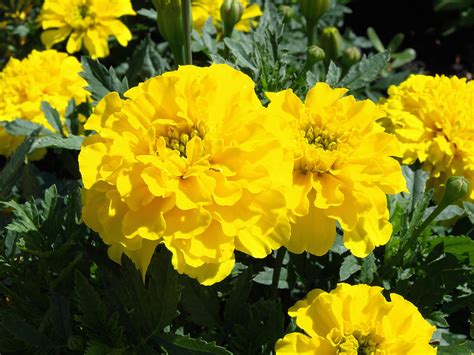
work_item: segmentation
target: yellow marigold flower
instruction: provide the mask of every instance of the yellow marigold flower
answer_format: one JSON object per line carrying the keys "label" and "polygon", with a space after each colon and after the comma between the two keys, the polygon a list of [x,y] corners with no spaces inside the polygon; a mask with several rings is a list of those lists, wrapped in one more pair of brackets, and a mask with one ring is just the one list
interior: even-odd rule
{"label": "yellow marigold flower", "polygon": [[[22,60],[11,58],[0,74],[0,121],[9,121],[19,118],[33,122],[54,131],[41,110],[41,102],[46,101],[59,112],[63,120],[68,101],[73,97],[77,104],[86,101],[88,94],[84,88],[88,83],[77,74],[83,70],[77,58],[52,50],[42,52],[34,51],[26,58]],[[4,128],[0,127],[0,155],[8,156],[13,152],[23,139],[22,137],[8,135]]]}
{"label": "yellow marigold flower", "polygon": [[291,333],[276,342],[276,355],[287,354],[316,354],[321,355],[348,354],[422,355],[436,354],[436,349],[429,345],[432,335],[436,328],[428,323],[422,316],[414,305],[398,294],[392,293],[388,302],[381,293],[382,288],[365,285],[357,285],[353,286],[342,283],[329,293],[319,289],[312,290],[304,300],[298,301],[288,312],[291,317],[296,317],[296,325],[307,333]]}
{"label": "yellow marigold flower", "polygon": [[[192,0],[192,14],[194,26],[200,32],[209,17],[212,17],[214,25],[220,30],[222,30],[222,22],[220,10],[224,0]],[[249,32],[251,28],[256,26],[256,21],[253,19],[262,15],[261,9],[258,4],[250,4],[248,0],[241,0],[244,10],[241,20],[235,25],[234,29],[238,31]]]}
{"label": "yellow marigold flower", "polygon": [[294,154],[293,184],[287,195],[289,207],[292,213],[292,234],[286,248],[295,253],[309,252],[316,255],[323,255],[329,250],[335,241],[337,220],[344,232],[344,242],[354,255],[364,258],[377,246],[387,243],[392,231],[386,201],[386,194],[394,194],[406,189],[405,183],[399,163],[391,157],[399,155],[399,148],[397,140],[394,136],[386,133],[376,122],[383,114],[370,100],[356,101],[353,96],[344,96],[346,89],[331,89],[326,83],[319,83],[308,92],[304,103],[290,90],[267,94],[271,101],[269,109],[287,125],[292,135],[290,146]]}
{"label": "yellow marigold flower", "polygon": [[398,86],[391,86],[388,91],[389,97],[381,102],[381,108],[385,110],[387,117],[385,124],[389,132],[394,132],[402,146],[404,163],[410,164],[418,160],[422,163],[423,168],[430,174],[429,186],[435,188],[437,195],[441,197],[444,184],[449,176],[463,176],[471,182],[470,201],[474,200],[474,136],[474,81],[466,82],[465,78],[438,76],[413,75]]}
{"label": "yellow marigold flower", "polygon": [[109,36],[115,36],[120,45],[125,47],[132,38],[131,32],[118,18],[125,15],[136,15],[129,0],[45,0],[41,14],[41,20],[42,28],[47,31],[42,33],[41,39],[47,48],[51,48],[55,44],[63,41],[69,37],[66,47],[67,53],[73,53],[79,51],[83,44],[92,58],[99,58],[108,56],[109,52],[108,41]]}
{"label": "yellow marigold flower", "polygon": [[175,268],[206,285],[220,281],[230,273],[234,263],[234,249],[258,258],[264,257],[287,241],[290,231],[283,186],[291,182],[292,156],[282,147],[273,118],[261,104],[254,91],[254,84],[250,78],[226,65],[212,65],[209,69],[183,65],[177,70],[149,80],[125,93],[127,99],[122,101],[116,93],[108,94],[97,106],[85,127],[98,133],[85,140],[79,158],[79,163],[84,185],[83,196],[83,218],[86,224],[99,233],[105,243],[110,245],[109,256],[118,263],[123,252],[132,259],[144,275],[156,246],[162,242],[173,254],[172,262]]}

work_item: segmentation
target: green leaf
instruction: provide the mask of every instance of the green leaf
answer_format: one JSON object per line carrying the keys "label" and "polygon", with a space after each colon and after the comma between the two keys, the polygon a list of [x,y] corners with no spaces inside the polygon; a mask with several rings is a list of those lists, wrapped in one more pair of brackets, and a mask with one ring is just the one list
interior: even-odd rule
{"label": "green leaf", "polygon": [[100,62],[87,57],[81,57],[81,63],[84,71],[80,73],[80,76],[86,80],[88,84],[86,88],[91,94],[94,100],[99,100],[101,99],[110,92],[118,92],[122,98],[124,93],[124,92],[128,90],[128,84],[126,76],[121,82],[112,66],[107,70]]}
{"label": "green leaf", "polygon": [[169,69],[169,66],[167,62],[161,55],[158,49],[158,45],[151,40],[150,36],[148,36],[142,40],[135,50],[133,55],[129,62],[129,67],[127,71],[126,76],[131,86],[135,85],[140,81],[159,75]]}
{"label": "green leaf", "polygon": [[232,353],[214,343],[207,342],[201,339],[194,339],[188,336],[168,333],[162,333],[153,338],[157,344],[162,346],[172,354],[175,355],[197,355],[206,354],[227,355],[231,355]]}
{"label": "green leaf", "polygon": [[361,283],[367,284],[371,284],[377,271],[376,259],[373,253],[372,253],[367,256],[367,257],[363,259],[361,266],[361,271],[358,280]]}
{"label": "green leaf", "polygon": [[33,345],[45,349],[50,342],[46,336],[44,335],[32,325],[26,321],[20,318],[18,314],[4,310],[0,312],[0,328],[3,328],[3,332],[9,332],[12,336],[30,346]]}
{"label": "green leaf", "polygon": [[80,136],[71,136],[63,138],[58,135],[47,136],[39,137],[33,144],[32,150],[43,148],[58,148],[70,150],[80,150],[84,137]]}
{"label": "green leaf", "polygon": [[118,324],[118,313],[110,314],[108,311],[106,305],[100,296],[84,276],[83,274],[76,270],[75,277],[75,298],[80,314],[75,316],[75,320],[79,322],[86,330],[87,334],[93,339],[104,341],[109,345],[113,346],[121,343],[122,331]]}
{"label": "green leaf", "polygon": [[64,135],[63,128],[62,130],[62,125],[59,114],[56,109],[55,109],[47,102],[42,100],[41,104],[41,108],[48,122],[60,135]]}
{"label": "green leaf", "polygon": [[9,134],[16,136],[27,136],[35,132],[40,135],[48,134],[52,134],[54,133],[43,126],[24,119],[16,119],[12,121],[0,121],[0,126],[2,126],[6,129]]}
{"label": "green leaf", "polygon": [[142,8],[137,11],[137,14],[147,18],[151,20],[156,21],[157,17],[157,14],[156,10],[152,9],[148,9]]}
{"label": "green leaf", "polygon": [[427,318],[432,324],[438,327],[446,328],[450,326],[449,325],[446,320],[445,317],[448,315],[443,312],[439,311],[435,311],[431,313]]}
{"label": "green leaf", "polygon": [[[257,283],[264,285],[271,285],[273,280],[273,276],[274,268],[264,267],[264,270],[259,272],[254,278],[253,280]],[[278,288],[281,289],[287,289],[289,288],[287,280],[287,277],[288,273],[286,268],[282,268],[280,272],[280,274],[278,282]]]}
{"label": "green leaf", "polygon": [[340,269],[339,274],[340,281],[344,281],[348,279],[351,276],[360,270],[361,270],[361,266],[358,261],[353,255],[348,255],[344,260],[342,264]]}
{"label": "green leaf", "polygon": [[258,72],[257,67],[247,59],[251,57],[249,52],[246,50],[242,44],[234,40],[225,37],[224,41],[226,45],[230,50],[230,52],[236,59],[236,64],[241,67],[250,69],[254,72]]}
{"label": "green leaf", "polygon": [[376,50],[381,53],[385,51],[385,48],[382,43],[379,37],[376,33],[374,29],[375,28],[369,27],[367,29],[367,34],[369,39]]}
{"label": "green leaf", "polygon": [[389,52],[394,53],[399,47],[403,41],[405,36],[404,35],[403,33],[397,33],[392,39],[389,44],[388,43],[387,49]]}
{"label": "green leaf", "polygon": [[408,212],[411,213],[417,203],[423,195],[428,177],[428,174],[420,168],[413,170],[410,166],[402,165],[402,172],[405,178],[410,195],[410,199],[411,201]]}
{"label": "green leaf", "polygon": [[68,101],[68,102],[65,113],[65,125],[69,134],[73,135],[77,135],[79,131],[79,115],[78,108],[76,104],[74,99],[73,98]]}
{"label": "green leaf", "polygon": [[14,152],[11,157],[7,162],[3,169],[0,173],[0,201],[4,198],[10,193],[12,188],[16,182],[21,172],[25,159],[31,148],[33,144],[38,133],[38,131],[33,131]]}
{"label": "green leaf", "polygon": [[474,240],[468,237],[464,236],[441,236],[432,240],[431,243],[433,247],[441,243],[443,244],[444,252],[454,255],[458,260],[462,261],[468,259],[470,260],[470,265],[474,267]]}
{"label": "green leaf", "polygon": [[[457,217],[461,216],[465,213],[464,209],[456,205],[450,205],[444,209],[439,215],[438,214],[434,220],[435,221],[447,221]],[[434,211],[436,207],[433,206],[426,209],[424,215],[424,219],[425,219]]]}
{"label": "green leaf", "polygon": [[329,65],[327,74],[326,75],[326,82],[329,86],[334,87],[336,86],[340,79],[342,71],[332,60]]}
{"label": "green leaf", "polygon": [[210,327],[220,327],[219,307],[219,303],[215,292],[212,287],[200,285],[196,280],[187,277],[183,277],[182,282],[184,288],[182,291],[182,305],[189,314],[191,319],[195,324]]}
{"label": "green leaf", "polygon": [[416,52],[413,48],[408,48],[403,51],[398,53],[394,53],[391,57],[395,60],[390,64],[393,69],[398,68],[416,59]]}
{"label": "green leaf", "polygon": [[239,319],[242,313],[242,304],[247,302],[251,290],[252,284],[252,274],[251,267],[245,270],[238,276],[234,286],[226,303],[224,313],[224,320],[227,322],[234,322]]}
{"label": "green leaf", "polygon": [[470,221],[470,222],[474,224],[474,203],[466,202],[463,203],[463,205],[464,209]]}
{"label": "green leaf", "polygon": [[357,64],[353,65],[339,83],[338,86],[347,88],[352,91],[362,88],[375,80],[386,67],[390,58],[390,53],[386,51],[374,55],[364,56]]}

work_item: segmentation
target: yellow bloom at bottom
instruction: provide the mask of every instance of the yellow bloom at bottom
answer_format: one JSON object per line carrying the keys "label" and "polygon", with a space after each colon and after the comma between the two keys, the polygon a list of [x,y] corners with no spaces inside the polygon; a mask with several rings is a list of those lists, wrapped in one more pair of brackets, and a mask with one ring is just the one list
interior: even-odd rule
{"label": "yellow bloom at bottom", "polygon": [[307,335],[300,333],[291,333],[276,342],[276,354],[310,354],[327,355],[331,354],[372,355],[423,355],[436,354],[436,349],[428,344],[435,330],[421,315],[416,307],[399,295],[392,293],[388,302],[381,293],[382,288],[365,285],[357,285],[353,286],[342,283],[329,293],[318,289],[311,291],[304,300],[299,301],[289,309],[289,315],[296,318],[296,323]]}

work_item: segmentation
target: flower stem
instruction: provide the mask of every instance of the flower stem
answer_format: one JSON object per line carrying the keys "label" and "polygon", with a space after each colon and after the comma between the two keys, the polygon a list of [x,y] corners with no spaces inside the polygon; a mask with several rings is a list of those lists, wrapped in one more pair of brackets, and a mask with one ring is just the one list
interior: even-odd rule
{"label": "flower stem", "polygon": [[276,300],[278,292],[278,287],[281,270],[283,263],[284,258],[286,253],[286,249],[282,246],[277,252],[277,254],[275,260],[274,268],[272,278],[271,297]]}
{"label": "flower stem", "polygon": [[192,64],[191,40],[191,0],[182,0],[182,18],[183,22],[184,40],[184,64]]}

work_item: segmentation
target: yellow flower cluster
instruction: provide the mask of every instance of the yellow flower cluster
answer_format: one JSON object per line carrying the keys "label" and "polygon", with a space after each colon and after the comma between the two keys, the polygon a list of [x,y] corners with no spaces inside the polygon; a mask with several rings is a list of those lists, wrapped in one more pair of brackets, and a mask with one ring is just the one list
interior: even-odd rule
{"label": "yellow flower cluster", "polygon": [[271,101],[269,108],[275,117],[279,117],[283,125],[288,125],[292,136],[288,144],[294,155],[293,184],[286,194],[293,224],[291,237],[286,246],[291,251],[295,253],[309,252],[316,255],[322,255],[328,252],[336,238],[336,220],[344,231],[344,243],[356,257],[365,257],[377,246],[387,243],[392,231],[386,201],[386,194],[394,194],[406,189],[405,182],[398,162],[392,157],[400,154],[398,141],[394,136],[386,133],[375,121],[384,115],[370,100],[357,101],[351,96],[344,96],[347,89],[331,89],[326,83],[319,83],[308,92],[304,103],[290,90],[268,94]]}
{"label": "yellow flower cluster", "polygon": [[444,184],[449,176],[463,176],[471,182],[470,201],[474,200],[474,136],[474,81],[466,82],[465,78],[438,76],[413,75],[398,86],[391,86],[388,91],[389,97],[381,103],[381,108],[385,110],[387,117],[386,124],[388,131],[395,133],[403,148],[403,159],[405,163],[410,164],[418,160],[422,163],[423,167],[430,175],[429,186],[435,188],[439,199],[441,196]]}
{"label": "yellow flower cluster", "polygon": [[63,41],[69,37],[66,47],[67,53],[73,53],[79,51],[83,44],[92,58],[99,58],[108,56],[109,52],[108,41],[109,36],[115,36],[120,45],[126,46],[132,37],[131,32],[118,18],[125,15],[136,15],[129,0],[45,0],[41,14],[41,20],[42,28],[47,31],[42,33],[41,39],[47,48],[51,48],[55,44]]}
{"label": "yellow flower cluster", "polygon": [[[192,13],[194,26],[199,32],[211,16],[215,27],[222,28],[222,22],[220,10],[224,0],[192,0]],[[256,23],[253,19],[262,15],[260,7],[256,4],[249,4],[249,0],[241,0],[244,11],[241,20],[235,25],[234,29],[238,31],[249,32],[251,28],[256,26]]]}
{"label": "yellow flower cluster", "polygon": [[[22,60],[11,58],[0,74],[0,121],[10,121],[19,118],[41,125],[53,131],[53,129],[45,117],[41,109],[41,102],[46,101],[60,113],[63,120],[64,114],[68,101],[73,97],[77,104],[86,101],[88,94],[84,88],[88,83],[77,74],[83,70],[77,59],[54,50],[48,50],[42,52],[34,51],[26,58]],[[24,138],[10,135],[0,126],[0,155],[10,156]]]}
{"label": "yellow flower cluster", "polygon": [[422,355],[436,354],[436,349],[429,345],[435,327],[430,325],[422,316],[414,305],[398,294],[392,293],[388,302],[381,293],[382,288],[365,285],[357,285],[353,286],[342,283],[329,293],[319,289],[312,290],[304,300],[299,301],[288,311],[289,315],[296,318],[296,324],[308,334],[299,333],[291,333],[276,342],[276,355],[289,354],[315,354],[322,355],[345,354],[349,355],[366,354],[405,355]]}
{"label": "yellow flower cluster", "polygon": [[153,78],[126,92],[124,101],[115,93],[108,94],[97,106],[84,128],[98,132],[85,140],[79,158],[79,163],[84,185],[83,196],[83,220],[110,245],[109,256],[119,263],[123,252],[132,259],[144,275],[156,246],[162,242],[173,254],[172,263],[175,268],[206,285],[220,281],[230,273],[234,264],[234,249],[258,258],[264,257],[287,241],[290,233],[290,224],[287,216],[284,186],[291,184],[292,155],[284,149],[273,117],[261,104],[254,91],[254,84],[250,78],[226,65],[213,65],[207,68],[181,66],[178,70]]}

